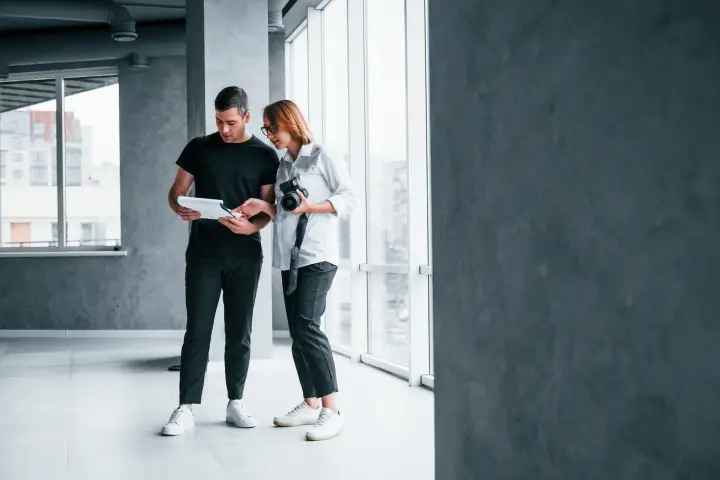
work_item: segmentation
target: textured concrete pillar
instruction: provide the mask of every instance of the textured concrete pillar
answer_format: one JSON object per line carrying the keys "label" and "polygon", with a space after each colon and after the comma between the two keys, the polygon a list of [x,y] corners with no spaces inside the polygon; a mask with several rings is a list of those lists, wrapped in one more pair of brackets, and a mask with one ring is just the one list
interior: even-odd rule
{"label": "textured concrete pillar", "polygon": [[429,0],[430,125],[431,129],[435,375],[436,479],[630,480],[720,479],[720,371],[718,362],[720,294],[720,10],[716,1],[570,0],[455,0]]}
{"label": "textured concrete pillar", "polygon": [[[270,70],[269,74],[270,88],[270,102],[278,101],[286,98],[285,73],[285,32],[269,34],[269,56]],[[288,327],[287,318],[284,305],[284,295],[282,289],[282,283],[281,274],[278,269],[272,269],[272,293],[273,303],[272,322],[274,331],[287,331]]]}
{"label": "textured concrete pillar", "polygon": [[[269,100],[268,13],[267,0],[195,0],[187,2],[188,14],[187,22],[188,100],[188,138],[215,132],[215,121],[214,98],[221,89],[231,84],[244,88],[249,96],[251,119],[247,129],[261,139],[262,110]],[[268,227],[261,232],[263,249],[265,256],[255,307],[252,342],[253,358],[266,358],[271,355],[272,345],[271,247],[272,243],[272,229]],[[224,348],[224,312],[221,300],[217,311],[211,349],[211,361],[222,360]]]}

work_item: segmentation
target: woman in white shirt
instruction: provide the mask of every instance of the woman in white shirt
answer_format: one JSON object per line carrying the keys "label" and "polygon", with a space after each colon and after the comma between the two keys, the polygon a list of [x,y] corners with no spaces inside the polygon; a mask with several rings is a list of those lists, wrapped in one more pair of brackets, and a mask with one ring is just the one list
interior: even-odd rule
{"label": "woman in white shirt", "polygon": [[287,149],[280,163],[275,185],[276,203],[270,204],[259,199],[249,199],[242,207],[242,212],[249,218],[262,211],[274,218],[273,266],[281,270],[285,304],[292,344],[292,353],[305,400],[284,415],[274,418],[275,425],[283,427],[314,425],[306,434],[306,440],[326,440],[340,433],[344,422],[336,402],[337,383],[335,366],[329,341],[320,328],[320,320],[325,310],[326,299],[338,267],[337,233],[332,227],[337,217],[349,214],[357,203],[347,170],[341,162],[330,157],[322,146],[313,142],[312,134],[299,108],[290,100],[283,100],[265,107],[263,132],[277,149]]}

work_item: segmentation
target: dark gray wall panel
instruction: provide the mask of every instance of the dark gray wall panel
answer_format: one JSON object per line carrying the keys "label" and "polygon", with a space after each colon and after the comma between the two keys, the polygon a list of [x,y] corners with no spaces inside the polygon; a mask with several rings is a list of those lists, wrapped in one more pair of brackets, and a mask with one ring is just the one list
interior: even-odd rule
{"label": "dark gray wall panel", "polygon": [[452,3],[430,0],[429,20],[436,399],[436,466],[438,479],[589,479],[720,479],[720,355],[720,43],[720,9],[715,1],[565,0],[458,0]]}
{"label": "dark gray wall panel", "polygon": [[187,226],[172,213],[167,205],[167,193],[174,177],[174,161],[186,143],[186,81],[184,56],[153,60],[147,72],[131,72],[124,67],[120,69],[121,205],[122,240],[129,256],[116,258],[0,258],[0,329],[183,329],[185,324],[184,291],[184,252],[188,233]]}

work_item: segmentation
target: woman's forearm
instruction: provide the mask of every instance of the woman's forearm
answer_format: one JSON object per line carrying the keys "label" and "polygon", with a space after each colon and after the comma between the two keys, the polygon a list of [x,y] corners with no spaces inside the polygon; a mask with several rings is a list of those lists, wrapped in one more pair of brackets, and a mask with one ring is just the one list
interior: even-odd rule
{"label": "woman's forearm", "polygon": [[326,201],[316,204],[311,205],[309,213],[324,214],[328,214],[337,213],[332,203],[327,199]]}

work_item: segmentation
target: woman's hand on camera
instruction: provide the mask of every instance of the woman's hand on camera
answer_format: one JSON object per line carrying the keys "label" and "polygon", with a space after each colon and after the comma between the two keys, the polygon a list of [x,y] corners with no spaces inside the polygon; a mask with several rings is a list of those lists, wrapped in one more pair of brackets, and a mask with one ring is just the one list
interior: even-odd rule
{"label": "woman's hand on camera", "polygon": [[300,199],[300,205],[290,213],[294,214],[311,213],[313,204],[312,205],[300,190],[295,190]]}
{"label": "woman's hand on camera", "polygon": [[260,213],[265,211],[264,209],[266,202],[260,199],[254,198],[249,199],[236,209],[238,211],[244,215],[248,218],[251,218]]}

